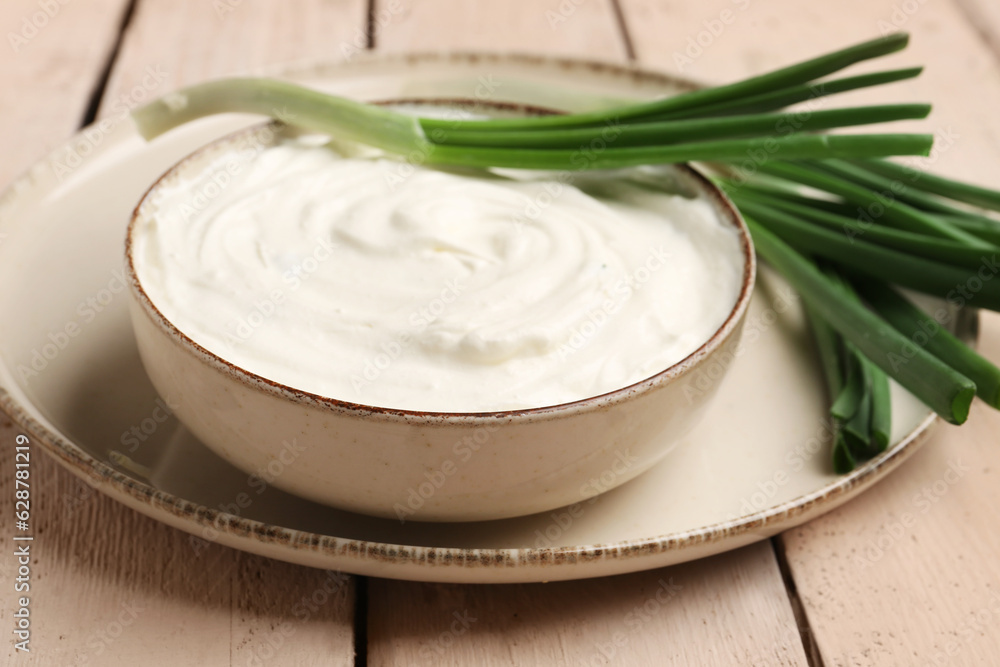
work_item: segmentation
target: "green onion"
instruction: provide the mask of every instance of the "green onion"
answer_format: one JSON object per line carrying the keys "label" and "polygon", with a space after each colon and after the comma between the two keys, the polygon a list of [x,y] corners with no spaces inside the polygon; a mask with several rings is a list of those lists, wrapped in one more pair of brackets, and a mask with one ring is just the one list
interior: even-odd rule
{"label": "green onion", "polygon": [[1000,246],[1000,222],[983,216],[939,216],[944,220],[955,226],[960,228],[967,232],[996,245]]}
{"label": "green onion", "polygon": [[812,331],[831,402],[836,402],[844,387],[845,381],[840,338],[834,329],[812,308],[806,305],[804,309]]}
{"label": "green onion", "polygon": [[755,205],[766,206],[817,224],[827,229],[840,232],[848,241],[859,239],[944,263],[949,263],[974,271],[982,264],[983,251],[967,244],[858,221],[826,210],[822,206],[811,204],[801,204],[789,199],[751,191],[744,192],[738,189],[731,192],[731,196],[740,208],[754,209]]}
{"label": "green onion", "polygon": [[877,281],[859,279],[856,284],[861,294],[869,304],[891,324],[908,338],[913,346],[920,346],[975,382],[978,396],[993,408],[1000,408],[1000,369],[970,348],[945,328],[944,324],[921,310],[891,288]]}
{"label": "green onion", "polygon": [[851,453],[843,434],[842,430],[839,430],[835,436],[833,451],[833,465],[834,471],[838,474],[846,474],[853,470],[858,463]]}
{"label": "green onion", "polygon": [[[916,189],[905,182],[903,178],[887,176],[870,167],[871,160],[860,160],[849,163],[841,161],[824,161],[823,167],[853,181],[894,197],[922,211],[949,216],[966,216],[974,214],[951,205],[939,197]],[[915,176],[921,172],[913,171]]]}
{"label": "green onion", "polygon": [[[757,218],[774,233],[780,235],[784,240],[802,251],[822,257],[864,274],[943,298],[955,300],[959,297],[973,305],[1000,310],[1000,280],[983,280],[976,278],[978,271],[985,267],[993,274],[1000,270],[1000,258],[997,251],[980,256],[978,265],[961,267],[914,256],[908,253],[888,248],[813,225],[775,208],[763,206],[757,202],[740,199],[742,211]],[[978,292],[966,288],[974,278],[978,280]]]}
{"label": "green onion", "polygon": [[865,357],[862,357],[862,363],[868,366],[868,373],[871,379],[871,405],[870,441],[876,453],[884,452],[890,443],[891,435],[891,427],[892,405],[888,375]]}
{"label": "green onion", "polygon": [[931,144],[926,135],[913,134],[857,135],[805,135],[795,134],[783,137],[721,140],[659,146],[646,146],[606,149],[603,141],[594,148],[562,149],[527,149],[455,146],[436,146],[426,155],[426,164],[449,164],[473,167],[492,167],[536,169],[609,169],[644,165],[694,161],[721,161],[756,159],[748,156],[763,156],[762,164],[775,157],[783,159],[804,159],[830,156],[845,157],[869,155],[928,154]]}
{"label": "green onion", "polygon": [[798,291],[803,300],[847,340],[854,344],[865,356],[947,421],[958,424],[966,421],[976,390],[975,384],[966,377],[924,350],[913,346],[910,341],[877,315],[859,303],[849,298],[813,264],[753,218],[747,215],[746,220],[752,234],[758,253]]}
{"label": "green onion", "polygon": [[[925,118],[931,110],[930,104],[907,104],[846,108],[813,112],[803,119],[798,113],[769,113],[689,120],[653,122],[618,126],[611,125],[606,129],[615,136],[607,141],[616,147],[661,145],[700,140],[751,136],[779,132],[809,132],[847,126]],[[432,140],[443,145],[510,147],[521,149],[536,148],[578,148],[589,145],[595,135],[594,129],[587,127],[548,130],[544,132],[533,130],[514,130],[510,131],[478,130],[459,127],[442,132]]]}
{"label": "green onion", "polygon": [[[933,137],[921,134],[827,135],[795,133],[784,136],[690,141],[662,146],[614,146],[614,134],[605,139],[598,132],[590,133],[592,140],[574,148],[537,149],[439,145],[428,139],[421,124],[426,120],[306,89],[289,83],[265,79],[232,79],[201,84],[149,104],[133,114],[142,136],[149,139],[193,119],[214,113],[247,112],[287,116],[298,126],[369,144],[403,156],[416,156],[421,163],[478,167],[501,167],[531,169],[604,169],[699,160],[767,160],[776,155],[786,160],[831,157],[857,158],[890,155],[928,155]],[[880,118],[923,114],[926,107],[911,104],[904,111],[897,107],[861,111]],[[773,126],[758,119],[751,123],[757,134],[769,134]],[[856,123],[857,109],[840,112],[839,119]],[[431,129],[430,136],[446,140],[450,133]],[[828,124],[839,114],[828,114],[816,122]],[[558,145],[566,145],[557,133],[553,140]],[[529,119],[542,122],[546,117]],[[660,126],[654,132],[665,132]]]}
{"label": "green onion", "polygon": [[846,422],[857,414],[861,406],[868,398],[868,382],[860,371],[860,366],[856,361],[856,350],[849,350],[845,347],[843,352],[847,352],[843,361],[844,367],[844,377],[843,386],[839,394],[835,395],[830,409],[831,415],[842,422]]}
{"label": "green onion", "polygon": [[[836,403],[840,398],[845,387],[843,349],[840,337],[832,327],[807,304],[804,308],[813,335],[831,403]],[[831,414],[835,429],[832,451],[832,460],[834,471],[838,474],[846,474],[856,466],[856,460],[851,452],[844,435],[842,420]]]}
{"label": "green onion", "polygon": [[1000,191],[995,190],[942,177],[883,160],[873,160],[865,163],[866,167],[883,175],[900,180],[905,179],[915,182],[915,177],[924,190],[938,195],[984,208],[1000,211]]}
{"label": "green onion", "polygon": [[858,185],[826,170],[822,165],[807,163],[787,163],[773,161],[760,165],[760,170],[767,174],[805,185],[840,196],[851,203],[863,208],[868,217],[906,230],[955,240],[986,250],[993,249],[992,245],[943,221],[889,197],[883,197],[862,185]]}
{"label": "green onion", "polygon": [[871,444],[871,433],[873,408],[872,403],[872,379],[869,370],[870,366],[866,364],[861,353],[852,345],[845,343],[845,349],[850,360],[849,367],[850,384],[856,384],[859,388],[858,402],[854,413],[843,422],[843,431],[846,443],[855,460],[870,458],[876,453]]}
{"label": "green onion", "polygon": [[797,85],[736,100],[729,100],[718,103],[700,106],[693,109],[657,115],[660,119],[678,120],[693,117],[704,117],[734,114],[758,113],[776,110],[801,102],[814,100],[831,95],[863,88],[891,83],[916,77],[923,71],[922,67],[880,72],[833,80]]}
{"label": "green onion", "polygon": [[[610,118],[625,120],[686,110],[702,108],[708,105],[741,100],[753,95],[772,92],[778,89],[806,83],[840,70],[853,64],[899,51],[907,47],[909,36],[903,32],[865,42],[787,67],[731,84],[702,89],[662,99],[615,109],[586,113],[538,118],[527,124],[524,119],[493,119],[470,122],[482,129],[522,129],[527,126],[542,128],[567,127],[586,125],[603,125]],[[425,129],[452,127],[453,121],[430,119],[423,119]]]}

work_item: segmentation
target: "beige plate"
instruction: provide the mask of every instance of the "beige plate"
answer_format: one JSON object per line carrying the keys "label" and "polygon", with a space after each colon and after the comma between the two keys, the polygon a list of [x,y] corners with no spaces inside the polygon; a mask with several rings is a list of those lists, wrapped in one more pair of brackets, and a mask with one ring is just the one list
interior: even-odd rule
{"label": "beige plate", "polygon": [[[181,157],[209,141],[256,120],[228,115],[191,124],[147,145],[135,133],[128,118],[84,131],[15,183],[0,200],[0,403],[35,441],[74,473],[130,507],[193,534],[192,549],[204,538],[287,561],[381,577],[452,582],[510,582],[584,578],[659,567],[735,548],[764,538],[827,512],[875,483],[914,452],[935,418],[909,395],[894,386],[894,447],[845,478],[830,474],[822,386],[795,296],[776,276],[762,270],[738,357],[706,420],[664,462],[636,480],[584,504],[541,515],[474,524],[403,524],[330,510],[267,487],[266,480],[281,469],[280,460],[251,479],[225,463],[186,432],[159,401],[139,362],[129,322],[121,270],[124,234],[131,210],[149,184]],[[282,73],[310,84],[369,99],[482,97],[565,109],[581,109],[678,90],[679,84],[661,76],[618,67],[544,58],[460,55],[365,58],[350,63],[302,67]],[[976,313],[963,310],[955,320],[963,337],[975,337]]]}

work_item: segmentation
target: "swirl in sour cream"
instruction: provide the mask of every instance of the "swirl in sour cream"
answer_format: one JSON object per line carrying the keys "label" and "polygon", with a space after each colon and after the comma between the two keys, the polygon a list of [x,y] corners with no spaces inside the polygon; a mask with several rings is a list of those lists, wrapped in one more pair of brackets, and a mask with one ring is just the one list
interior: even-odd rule
{"label": "swirl in sour cream", "polygon": [[234,150],[201,162],[159,185],[155,212],[133,235],[135,269],[149,297],[173,324],[201,346],[248,371],[304,391],[351,402],[398,409],[479,412],[551,406],[606,393],[658,373],[698,349],[722,324],[738,298],[743,267],[737,231],[719,221],[707,202],[674,194],[624,173],[550,174],[503,171],[452,172],[406,165],[378,155],[347,156],[311,137],[284,138],[247,155]]}

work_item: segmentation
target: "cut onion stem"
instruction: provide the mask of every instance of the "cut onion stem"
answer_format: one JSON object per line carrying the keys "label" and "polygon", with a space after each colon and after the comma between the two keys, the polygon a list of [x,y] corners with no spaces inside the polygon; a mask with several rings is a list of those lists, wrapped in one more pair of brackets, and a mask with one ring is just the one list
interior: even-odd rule
{"label": "cut onion stem", "polygon": [[233,78],[202,83],[168,95],[134,111],[132,115],[141,135],[149,140],[181,125],[201,117],[228,112],[250,113],[270,116],[309,130],[333,134],[340,138],[372,145],[394,153],[406,155],[414,151],[428,152],[431,145],[424,135],[418,119],[389,109],[323,93],[288,82],[265,78]]}
{"label": "cut onion stem", "polygon": [[[879,281],[863,279],[856,279],[855,284],[862,297],[886,320],[909,339],[913,345],[920,346],[975,382],[978,396],[993,408],[1000,408],[1000,369],[965,344],[946,328],[946,322],[939,322],[937,318],[924,312],[895,290]],[[948,311],[943,310],[943,320],[951,315]]]}
{"label": "cut onion stem", "polygon": [[810,261],[753,218],[746,216],[757,250],[763,259],[784,276],[811,308],[876,365],[947,421],[958,424],[963,423],[967,418],[977,388],[971,380],[926,351],[912,345],[911,341],[876,314],[857,302],[845,296],[842,289],[832,282]]}

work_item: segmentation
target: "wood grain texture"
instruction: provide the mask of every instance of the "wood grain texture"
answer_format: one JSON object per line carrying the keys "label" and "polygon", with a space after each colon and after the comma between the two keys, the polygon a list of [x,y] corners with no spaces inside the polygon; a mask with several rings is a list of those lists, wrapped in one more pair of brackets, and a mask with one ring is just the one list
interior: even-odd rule
{"label": "wood grain texture", "polygon": [[[32,654],[18,665],[354,665],[353,629],[355,586],[352,577],[272,561],[200,541],[115,503],[57,466],[36,447],[32,463],[34,554],[30,612],[39,620],[33,627]],[[365,28],[364,1],[331,3],[308,0],[278,3],[254,1],[210,2],[142,0],[131,20],[98,115],[122,123],[127,109],[178,86],[268,63],[336,55],[342,41],[350,44]],[[76,20],[54,21],[36,41],[50,40],[47,50],[37,56],[76,63],[77,71],[93,69],[95,75],[72,86],[19,90],[16,122],[29,132],[3,132],[3,142],[53,133],[60,139],[77,126],[91,89],[104,65],[99,56],[110,52],[121,17],[78,2]],[[0,502],[3,539],[12,533],[12,427],[8,424],[0,433]],[[16,564],[5,554],[0,575],[5,591],[11,589]],[[9,628],[12,605],[0,606],[0,623]],[[3,106],[5,127],[11,127],[11,108]],[[65,117],[51,120],[47,114],[57,107]],[[17,74],[28,79],[35,76],[28,68]],[[14,646],[6,644],[1,655],[10,655]],[[51,72],[41,81],[60,81]],[[101,30],[98,19],[110,24]]]}
{"label": "wood grain texture", "polygon": [[[127,0],[99,0],[88,6],[61,6],[46,13],[36,2],[17,0],[0,4],[0,31],[6,42],[0,58],[0,125],[6,130],[0,134],[0,187],[70,135],[79,126],[114,45]],[[53,541],[49,536],[62,534],[70,526],[61,520],[62,501],[70,487],[77,494],[77,482],[36,449],[32,456],[29,482],[34,503],[31,525],[39,541],[32,543],[33,590],[19,592],[31,594],[35,638],[54,650],[45,656],[16,656],[20,664],[68,664],[77,655],[75,642],[64,642],[60,632],[77,624],[72,615],[80,611],[59,604],[60,576],[72,577],[71,570],[52,577],[52,573],[71,569],[79,559],[79,536],[71,536],[54,549],[46,549]],[[14,529],[14,430],[6,416],[0,416],[0,530],[9,546]],[[0,611],[0,624],[11,629],[14,600],[21,595],[13,590],[18,566],[12,545],[0,558],[0,585],[5,593]],[[85,590],[104,577],[101,563],[89,570],[89,577],[79,579],[79,590]],[[14,642],[7,640],[0,651],[0,661],[7,663],[15,660]],[[52,596],[35,598],[34,593],[47,588],[53,581]],[[92,560],[108,563],[99,552],[90,553]],[[86,648],[88,636],[80,635],[80,648]],[[99,616],[92,630],[107,625]],[[128,591],[121,591],[120,599],[127,603]],[[95,652],[103,640],[93,639]],[[46,624],[36,623],[39,617],[50,619]]]}
{"label": "wood grain texture", "polygon": [[[92,487],[63,471],[36,446],[31,451],[31,547],[30,609],[33,620],[30,655],[17,654],[16,664],[43,666],[141,664],[228,664],[229,642],[207,641],[206,630],[227,638],[231,604],[230,581],[236,559],[235,552],[213,545],[195,554],[187,535],[141,516],[95,491]],[[14,530],[9,517],[13,516],[13,442],[16,430],[7,422],[0,431],[0,470],[0,497],[3,503],[3,536],[8,545]],[[11,591],[16,570],[11,548],[4,551],[3,589]],[[0,610],[0,624],[11,627],[9,596],[5,596],[5,603]],[[9,660],[15,660],[11,643],[2,647]],[[210,623],[215,616],[225,618],[225,625]]]}
{"label": "wood grain texture", "polygon": [[0,36],[4,37],[0,51],[0,115],[5,129],[0,135],[0,187],[60,143],[77,129],[86,111],[90,98],[111,53],[128,0],[96,0],[86,3],[46,3],[46,12],[36,0],[6,0],[0,4]]}
{"label": "wood grain texture", "polygon": [[229,665],[292,665],[306,667],[347,666],[355,664],[353,625],[356,592],[354,577],[337,572],[307,568],[237,551],[238,565],[231,585],[233,589],[231,655]]}
{"label": "wood grain texture", "polygon": [[[980,404],[975,407],[969,423],[960,429],[946,428],[894,474],[857,501],[826,516],[782,535],[789,563],[826,667],[845,667],[877,665],[993,665],[1000,661],[1000,576],[997,504],[1000,500],[997,451],[1000,415]],[[995,341],[989,346],[994,354],[1000,353],[1000,322],[991,316],[988,331]]]}
{"label": "wood grain texture", "polygon": [[[1000,415],[979,403],[962,429],[942,427],[917,456],[863,497],[836,512],[782,535],[781,542],[825,667],[884,665],[996,664],[1000,657],[1000,542],[997,516]],[[971,25],[955,3],[901,3],[890,0],[849,0],[836,5],[787,1],[762,3],[722,0],[699,3],[622,0],[640,62],[720,82],[752,74],[899,28],[913,33],[910,49],[885,61],[887,66],[928,65],[921,79],[878,91],[843,96],[844,104],[908,99],[933,101],[936,107],[930,121],[939,137],[933,158],[923,161],[937,171],[992,185],[1000,160],[1000,124],[993,110],[1000,101],[1000,76],[996,56],[979,37],[988,27]],[[984,316],[983,349],[987,357],[1000,360],[1000,322],[995,315]],[[969,0],[966,5],[981,5],[982,17],[996,14],[994,4]]]}
{"label": "wood grain texture", "polygon": [[958,7],[966,16],[971,27],[976,31],[992,50],[996,57],[1000,59],[1000,4],[989,0],[955,0]]}
{"label": "wood grain texture", "polygon": [[[15,654],[12,644],[4,645],[0,663],[35,666],[132,665],[354,665],[353,618],[355,592],[353,578],[337,573],[286,564],[204,542],[141,515],[102,495],[89,485],[62,470],[36,446],[31,451],[32,544],[30,592],[32,624],[31,654]],[[0,500],[3,512],[0,528],[6,542],[13,533],[13,441],[17,430],[6,419],[0,426]],[[12,591],[18,569],[10,548],[0,560],[0,587]],[[8,594],[0,611],[0,623],[10,628],[13,607]]]}
{"label": "wood grain texture", "polygon": [[612,0],[550,0],[495,2],[464,2],[453,0],[375,0],[373,19],[376,49],[385,51],[482,50],[572,55],[610,60],[623,60],[628,53],[617,22]]}
{"label": "wood grain texture", "polygon": [[152,87],[154,96],[213,77],[245,73],[253,68],[281,63],[323,58],[332,59],[344,57],[367,44],[367,4],[365,0],[300,0],[277,2],[265,0],[140,0],[112,73],[104,100],[106,113],[109,105],[122,98],[131,99],[137,96],[132,91],[149,87],[148,82],[159,79]]}
{"label": "wood grain texture", "polygon": [[582,665],[729,665],[768,666],[807,665],[770,544],[763,542],[734,552],[670,568],[588,581],[498,586],[409,583],[372,579],[369,584],[369,665]]}

